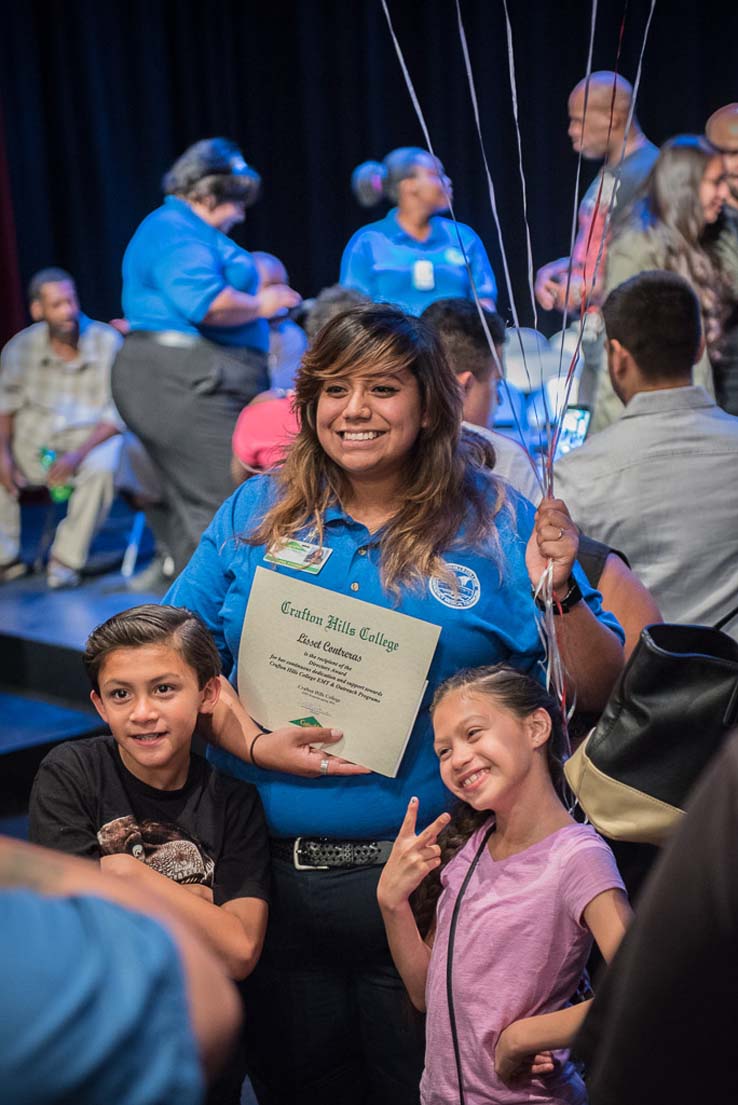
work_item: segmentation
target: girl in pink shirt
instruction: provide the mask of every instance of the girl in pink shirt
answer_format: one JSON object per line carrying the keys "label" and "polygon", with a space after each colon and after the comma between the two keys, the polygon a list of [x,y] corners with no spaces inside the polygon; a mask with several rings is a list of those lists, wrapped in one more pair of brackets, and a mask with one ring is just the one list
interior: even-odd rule
{"label": "girl in pink shirt", "polygon": [[432,704],[435,746],[444,783],[464,803],[453,819],[445,813],[416,836],[417,799],[411,799],[404,822],[379,883],[378,896],[393,957],[415,1007],[427,1012],[426,1063],[421,1085],[422,1105],[512,1105],[525,1102],[552,1105],[583,1105],[586,1089],[569,1059],[567,1049],[586,1014],[589,1002],[571,1005],[594,938],[606,961],[613,957],[631,913],[611,851],[592,828],[574,822],[560,799],[563,736],[558,705],[536,681],[522,673],[500,665],[460,672],[439,687]]}

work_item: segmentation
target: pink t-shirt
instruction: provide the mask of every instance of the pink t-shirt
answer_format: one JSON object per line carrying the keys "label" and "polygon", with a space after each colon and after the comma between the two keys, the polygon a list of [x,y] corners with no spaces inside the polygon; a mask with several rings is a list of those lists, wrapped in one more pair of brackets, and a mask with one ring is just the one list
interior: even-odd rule
{"label": "pink t-shirt", "polygon": [[240,413],[232,438],[233,453],[245,466],[264,470],[281,461],[286,450],[299,429],[299,422],[293,408],[293,398],[288,396],[269,400],[246,406]]}
{"label": "pink t-shirt", "polygon": [[[521,1088],[511,1089],[496,1077],[493,1059],[498,1036],[504,1028],[520,1018],[565,1009],[577,987],[593,941],[582,921],[583,910],[601,891],[624,887],[610,849],[591,827],[573,824],[557,831],[522,852],[496,862],[485,848],[467,887],[458,916],[453,959],[453,993],[466,1105],[517,1105],[523,1103],[578,1105],[586,1101],[585,1088],[564,1051],[556,1052],[556,1067],[549,1076],[532,1078]],[[443,889],[437,908],[437,927],[427,981],[426,1064],[421,1083],[422,1105],[458,1105],[459,1095],[446,992],[446,972],[449,929],[457,893],[490,823],[480,828],[441,873]]]}

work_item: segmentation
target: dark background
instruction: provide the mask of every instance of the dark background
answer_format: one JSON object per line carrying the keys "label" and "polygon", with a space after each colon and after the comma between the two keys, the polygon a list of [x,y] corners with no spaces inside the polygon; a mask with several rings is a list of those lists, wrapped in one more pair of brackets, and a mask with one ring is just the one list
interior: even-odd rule
{"label": "dark background", "polygon": [[[424,144],[391,42],[379,0],[108,0],[11,0],[0,22],[0,124],[1,340],[24,322],[19,291],[34,271],[53,262],[75,273],[85,310],[105,320],[120,313],[120,262],[125,245],[140,219],[159,203],[161,174],[186,146],[199,138],[221,133],[235,139],[263,177],[263,197],[234,235],[243,246],[273,251],[286,262],[293,285],[306,296],[337,279],[341,251],[355,228],[385,212],[360,210],[349,190],[349,173],[358,162],[404,144]],[[566,134],[566,95],[585,71],[591,12],[589,0],[510,0],[535,267],[568,251],[576,162]],[[677,131],[701,130],[710,111],[738,98],[738,3],[658,0],[645,58],[638,113],[646,133],[658,143]],[[500,259],[465,78],[453,0],[390,0],[390,10],[438,152],[454,181],[457,216],[475,227],[487,246],[501,287],[501,308],[507,312]],[[482,119],[522,323],[532,323],[526,272],[518,159],[513,127],[502,0],[463,0],[462,7],[477,83]],[[646,0],[600,0],[593,68],[613,68],[625,12],[621,73],[633,79],[649,6]],[[583,186],[594,176],[594,165],[586,164]]]}

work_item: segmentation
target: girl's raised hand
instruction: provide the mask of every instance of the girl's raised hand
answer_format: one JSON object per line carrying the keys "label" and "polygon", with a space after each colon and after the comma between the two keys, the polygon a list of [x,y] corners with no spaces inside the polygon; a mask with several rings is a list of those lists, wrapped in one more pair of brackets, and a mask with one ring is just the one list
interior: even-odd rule
{"label": "girl's raised hand", "polygon": [[377,895],[381,909],[393,910],[406,904],[410,896],[430,871],[438,867],[441,861],[441,850],[437,842],[437,837],[450,820],[450,815],[444,812],[424,830],[416,835],[416,827],[418,808],[418,798],[412,797],[409,802],[406,814],[378,884]]}

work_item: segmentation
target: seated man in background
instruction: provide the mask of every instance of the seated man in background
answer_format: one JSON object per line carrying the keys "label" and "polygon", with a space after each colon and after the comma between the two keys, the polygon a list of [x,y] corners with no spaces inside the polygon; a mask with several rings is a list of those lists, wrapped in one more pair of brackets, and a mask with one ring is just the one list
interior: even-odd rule
{"label": "seated man in background", "polygon": [[34,323],[13,337],[0,354],[0,583],[21,577],[28,570],[20,558],[21,515],[18,500],[20,490],[29,485],[71,489],[67,514],[57,528],[47,568],[47,582],[52,589],[77,585],[94,535],[106,518],[112,503],[114,478],[118,462],[123,424],[114,407],[110,387],[110,366],[123,340],[113,327],[90,320],[80,310],[73,278],[61,269],[49,268],[36,273],[29,285],[30,312]]}
{"label": "seated man in background", "polygon": [[3,939],[0,943],[0,1082],[3,1099],[16,1105],[44,1105],[62,1101],[85,1105],[114,1102],[118,1105],[175,1102],[179,1105],[200,1105],[205,1081],[220,1068],[234,1040],[240,1017],[237,993],[218,960],[154,890],[102,871],[92,863],[0,836],[0,910],[3,920]]}
{"label": "seated man in background", "polygon": [[498,313],[482,308],[495,351],[491,351],[486,333],[475,302],[459,298],[439,299],[425,309],[421,317],[438,336],[451,369],[455,373],[463,395],[463,415],[466,424],[486,437],[493,445],[496,455],[495,471],[532,502],[539,503],[541,490],[532,459],[522,446],[508,437],[487,428],[492,423],[502,382],[505,325]]}
{"label": "seated man in background", "polygon": [[[268,368],[270,387],[284,389],[293,387],[295,377],[299,368],[301,358],[307,346],[307,338],[303,329],[287,315],[287,311],[284,309],[269,320],[269,335]],[[275,255],[261,251],[253,251],[252,256],[259,275],[258,291],[274,285],[288,285],[289,279],[285,266]]]}
{"label": "seated man in background", "polygon": [[692,385],[692,369],[702,347],[700,306],[689,284],[677,274],[651,270],[635,276],[612,291],[603,305],[609,370],[613,388],[626,407],[620,419],[556,463],[557,489],[578,525],[591,536],[623,551],[669,621],[713,624],[737,604],[738,581],[736,566],[738,503],[738,420],[719,408],[703,388]]}

